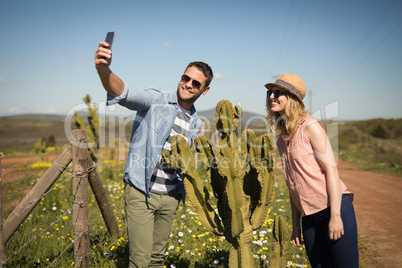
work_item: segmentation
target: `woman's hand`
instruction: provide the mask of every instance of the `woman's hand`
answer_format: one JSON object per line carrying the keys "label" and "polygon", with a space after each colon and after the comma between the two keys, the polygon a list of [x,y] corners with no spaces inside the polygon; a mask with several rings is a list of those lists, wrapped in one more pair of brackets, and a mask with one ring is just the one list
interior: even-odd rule
{"label": "woman's hand", "polygon": [[330,240],[331,240],[335,241],[340,239],[344,234],[344,229],[342,220],[340,216],[335,216],[337,217],[331,216],[329,223],[328,229],[329,235]]}
{"label": "woman's hand", "polygon": [[292,238],[292,244],[296,247],[301,247],[304,243],[304,242],[301,238],[301,230],[300,226],[295,226],[293,227]]}
{"label": "woman's hand", "polygon": [[301,238],[301,227],[300,223],[301,215],[300,211],[298,210],[296,206],[293,202],[291,198],[290,199],[291,208],[292,214],[292,224],[293,228],[291,240],[292,240],[292,244],[296,247],[299,247],[303,245],[304,243]]}

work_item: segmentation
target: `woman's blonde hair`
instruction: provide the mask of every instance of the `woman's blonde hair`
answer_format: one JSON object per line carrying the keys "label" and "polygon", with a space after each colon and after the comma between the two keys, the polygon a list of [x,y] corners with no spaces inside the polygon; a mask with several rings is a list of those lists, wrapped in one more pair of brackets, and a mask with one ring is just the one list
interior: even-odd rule
{"label": "woman's blonde hair", "polygon": [[270,130],[277,136],[282,135],[284,140],[288,141],[292,139],[296,132],[298,126],[302,119],[310,113],[304,109],[304,107],[298,99],[291,94],[286,94],[288,100],[285,109],[285,115],[281,115],[277,112],[271,112],[269,101],[269,97],[267,97],[266,101],[267,119],[269,123]]}

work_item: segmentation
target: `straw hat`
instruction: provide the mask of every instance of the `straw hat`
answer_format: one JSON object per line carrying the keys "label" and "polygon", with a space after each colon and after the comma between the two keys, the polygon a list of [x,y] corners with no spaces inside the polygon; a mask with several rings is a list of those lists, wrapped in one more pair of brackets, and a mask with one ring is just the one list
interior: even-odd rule
{"label": "straw hat", "polygon": [[296,75],[288,73],[285,73],[277,79],[275,83],[268,83],[264,86],[269,90],[272,89],[273,86],[277,86],[281,88],[297,97],[304,107],[303,98],[305,97],[306,91],[306,87],[304,82],[301,78]]}

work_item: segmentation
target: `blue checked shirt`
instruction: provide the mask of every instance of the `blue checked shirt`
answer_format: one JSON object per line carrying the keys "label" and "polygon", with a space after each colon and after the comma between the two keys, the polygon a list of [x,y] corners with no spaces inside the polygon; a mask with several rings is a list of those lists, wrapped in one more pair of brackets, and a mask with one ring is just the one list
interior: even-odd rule
{"label": "blue checked shirt", "polygon": [[[124,92],[119,96],[114,98],[107,94],[107,105],[119,104],[129,109],[137,112],[132,128],[129,151],[124,170],[124,179],[130,184],[145,192],[149,198],[149,188],[150,180],[156,165],[160,159],[163,145],[170,134],[175,119],[177,114],[177,92],[163,92],[154,88],[150,88],[142,90],[132,90],[127,83],[125,83]],[[192,146],[194,139],[199,133],[202,127],[202,123],[193,105],[190,110],[190,123],[188,141],[189,146]],[[185,193],[182,174],[177,174],[177,178],[182,184],[176,189],[176,193],[182,194],[184,203],[185,197]]]}

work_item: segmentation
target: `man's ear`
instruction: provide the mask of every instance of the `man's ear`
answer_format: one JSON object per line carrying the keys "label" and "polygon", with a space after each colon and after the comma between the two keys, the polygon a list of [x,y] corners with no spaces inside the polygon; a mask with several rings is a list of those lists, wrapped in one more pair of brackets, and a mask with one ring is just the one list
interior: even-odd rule
{"label": "man's ear", "polygon": [[211,87],[206,87],[202,93],[202,95],[206,95],[210,88]]}

